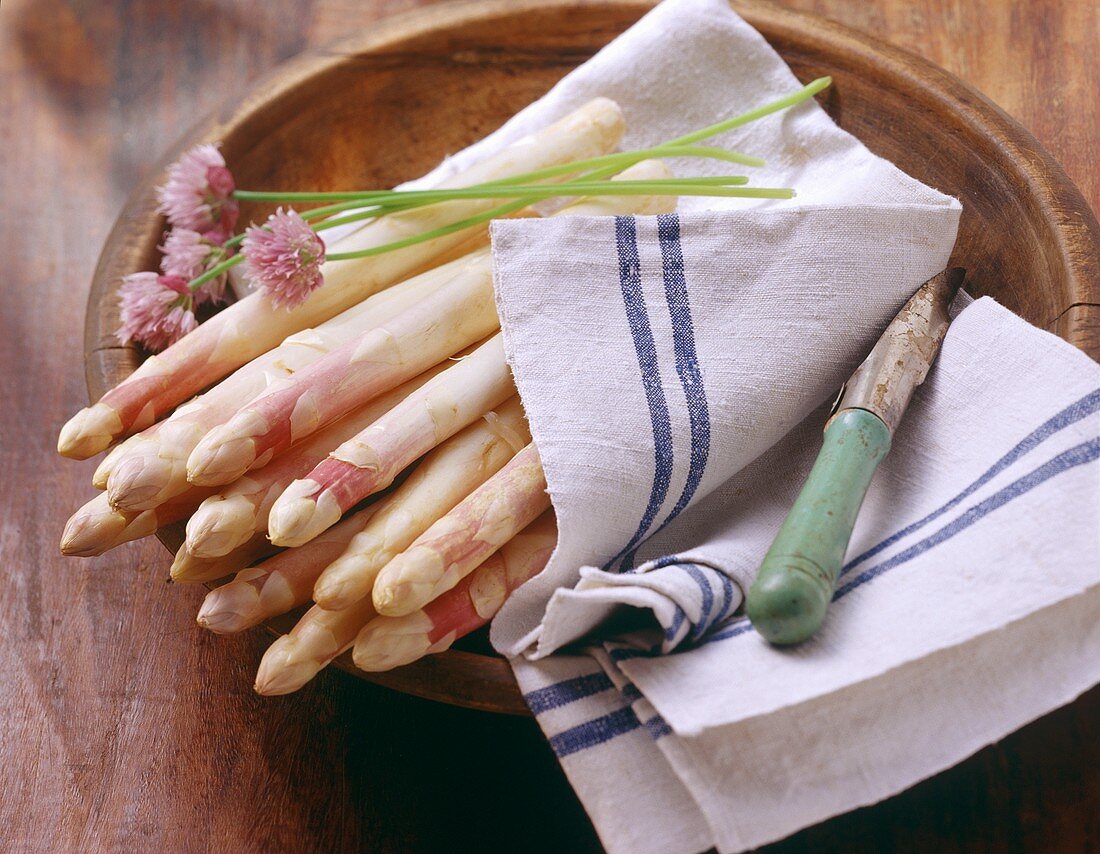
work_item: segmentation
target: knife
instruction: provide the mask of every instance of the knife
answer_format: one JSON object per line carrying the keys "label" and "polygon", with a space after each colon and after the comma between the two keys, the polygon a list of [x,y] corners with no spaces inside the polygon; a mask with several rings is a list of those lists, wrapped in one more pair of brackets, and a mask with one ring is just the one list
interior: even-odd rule
{"label": "knife", "polygon": [[894,433],[917,386],[923,382],[939,350],[951,319],[947,311],[966,274],[960,267],[945,270],[922,285],[893,320],[872,350],[841,390],[824,430],[823,446],[804,485],[764,559],[746,600],[747,615],[756,631],[773,644],[788,645],[808,640],[821,626],[833,593],[859,510],[878,464],[888,453]]}

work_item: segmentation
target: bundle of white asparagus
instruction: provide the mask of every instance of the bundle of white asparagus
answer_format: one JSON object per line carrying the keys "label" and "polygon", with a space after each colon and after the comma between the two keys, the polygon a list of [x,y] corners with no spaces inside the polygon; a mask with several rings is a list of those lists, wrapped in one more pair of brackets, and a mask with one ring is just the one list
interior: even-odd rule
{"label": "bundle of white asparagus", "polygon": [[[365,670],[389,669],[442,650],[490,620],[513,590],[542,569],[557,541],[545,480],[505,358],[494,301],[486,227],[480,227],[324,270],[325,284],[296,309],[277,309],[259,292],[245,297],[154,357],[62,428],[59,451],[80,459],[111,447],[92,479],[101,492],[76,512],[64,529],[62,552],[88,557],[186,519],[186,539],[170,569],[177,582],[227,581],[205,596],[198,624],[217,633],[237,632],[298,608],[309,606],[291,632],[273,643],[260,664],[255,690],[267,695],[295,691],[341,653],[354,647],[354,661]],[[600,99],[450,181],[462,187],[612,152],[622,133],[622,117],[614,102]],[[352,248],[375,246],[463,220],[492,206],[492,200],[473,199],[441,203],[377,218],[339,243]],[[553,215],[653,214],[674,210],[674,196],[625,195],[583,199]],[[625,170],[617,178],[658,181],[671,175],[660,162],[648,159]]]}

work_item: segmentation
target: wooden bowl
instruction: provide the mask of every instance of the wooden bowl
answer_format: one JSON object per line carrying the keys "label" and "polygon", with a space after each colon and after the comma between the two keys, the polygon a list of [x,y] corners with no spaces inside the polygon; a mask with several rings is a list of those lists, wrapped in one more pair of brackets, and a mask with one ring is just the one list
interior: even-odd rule
{"label": "wooden bowl", "polygon": [[[341,189],[392,185],[429,171],[441,158],[487,134],[639,18],[652,4],[647,0],[489,0],[434,8],[392,19],[336,45],[287,62],[181,140],[164,165],[196,142],[218,140],[241,185],[253,188]],[[1100,300],[1100,228],[1087,204],[1055,162],[1025,130],[973,89],[919,58],[812,15],[784,10],[761,2],[735,2],[735,6],[769,40],[803,81],[827,74],[836,80],[822,102],[839,124],[913,176],[963,201],[962,223],[953,261],[968,268],[971,292],[992,295],[1019,314],[1100,358],[1100,327],[1094,313]],[[135,368],[142,357],[138,349],[118,347],[113,335],[119,323],[114,292],[123,274],[154,267],[164,223],[156,213],[153,189],[163,174],[158,169],[133,193],[103,249],[92,285],[85,329],[86,378],[93,401]],[[343,660],[340,665],[363,678],[412,694],[463,706],[515,714],[528,714],[506,662],[475,637],[466,650],[453,650],[387,674],[363,674]],[[173,550],[183,541],[181,529],[163,530],[161,540]],[[255,206],[244,209],[244,221],[265,216],[268,211]]]}

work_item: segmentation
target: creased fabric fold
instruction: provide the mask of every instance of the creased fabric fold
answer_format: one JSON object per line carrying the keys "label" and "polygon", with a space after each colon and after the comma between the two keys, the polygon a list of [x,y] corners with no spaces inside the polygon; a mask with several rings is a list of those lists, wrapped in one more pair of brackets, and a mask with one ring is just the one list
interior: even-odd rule
{"label": "creased fabric fold", "polygon": [[[753,185],[794,187],[794,200],[683,199],[675,215],[499,221],[492,226],[495,289],[507,355],[544,467],[561,534],[548,568],[511,597],[493,623],[492,642],[512,659],[520,687],[607,847],[611,852],[738,851],[772,841],[832,815],[884,798],[958,761],[1100,681],[1100,368],[1081,353],[986,298],[962,308],[868,492],[829,617],[816,639],[792,651],[770,648],[739,615],[743,595],[819,449],[829,401],[909,296],[949,262],[960,218],[959,202],[912,179],[838,127],[816,103],[805,103],[712,141],[768,160],[764,168],[747,170]],[[800,85],[775,51],[722,0],[667,0],[499,130],[450,160],[425,180],[432,182],[526,135],[595,96],[614,98],[626,115],[625,149],[651,146],[788,94]],[[727,174],[729,163],[672,162],[678,174]]]}

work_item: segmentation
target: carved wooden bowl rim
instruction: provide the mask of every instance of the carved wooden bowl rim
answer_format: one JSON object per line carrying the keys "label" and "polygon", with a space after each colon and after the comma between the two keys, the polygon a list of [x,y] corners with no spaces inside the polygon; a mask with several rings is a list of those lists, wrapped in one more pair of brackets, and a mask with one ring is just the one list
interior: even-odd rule
{"label": "carved wooden bowl rim", "polygon": [[[782,9],[760,0],[733,4],[797,69],[836,76],[837,84],[826,96],[840,101],[827,105],[844,125],[844,76],[856,74],[908,99],[912,111],[931,112],[941,123],[942,133],[957,136],[989,160],[987,167],[1013,186],[1038,226],[1032,225],[1056,274],[1044,301],[1054,303],[1054,313],[1028,319],[1052,329],[1096,358],[1100,357],[1100,342],[1074,310],[1100,305],[1100,228],[1091,209],[1059,166],[1027,131],[973,88],[921,58],[813,14]],[[188,132],[128,200],[102,251],[92,283],[85,323],[86,380],[92,401],[136,367],[143,355],[136,349],[111,343],[118,321],[114,293],[123,274],[146,268],[163,230],[163,221],[155,211],[154,189],[166,165],[196,142],[219,140],[246,129],[257,114],[327,74],[357,64],[364,74],[374,73],[364,58],[385,58],[390,65],[400,64],[404,45],[433,43],[448,51],[449,34],[461,31],[466,41],[481,28],[491,31],[522,15],[540,15],[549,22],[599,14],[624,29],[654,4],[649,0],[478,0],[424,9],[391,18],[335,44],[303,54],[277,67],[224,109],[212,115]],[[387,674],[366,674],[354,668],[346,654],[336,665],[366,680],[429,699],[500,713],[529,714],[505,659],[463,650],[450,650]],[[605,31],[568,50],[554,47],[578,62],[598,48],[593,39],[611,35]],[[182,541],[181,525],[157,535],[173,552]],[[501,44],[484,43],[483,63],[501,63]],[[958,246],[954,261],[967,266],[966,246]],[[271,632],[286,631],[287,619],[269,622]],[[507,49],[534,51],[532,45],[516,46]],[[465,51],[464,63],[478,62]]]}

